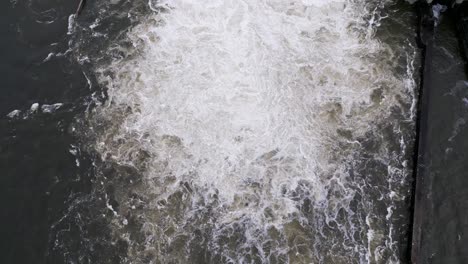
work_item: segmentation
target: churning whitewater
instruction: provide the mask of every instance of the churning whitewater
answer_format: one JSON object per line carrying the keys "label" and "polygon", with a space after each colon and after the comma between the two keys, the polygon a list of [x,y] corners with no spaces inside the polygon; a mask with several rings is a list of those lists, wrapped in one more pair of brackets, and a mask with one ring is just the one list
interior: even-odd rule
{"label": "churning whitewater", "polygon": [[[399,216],[393,213],[405,207],[404,198],[408,196],[409,150],[413,135],[409,131],[413,123],[414,93],[413,68],[414,52],[410,46],[399,50],[379,41],[374,35],[381,22],[380,11],[391,1],[327,0],[160,0],[150,0],[147,8],[151,10],[129,29],[122,43],[112,43],[107,60],[94,68],[98,81],[107,90],[108,100],[94,109],[93,122],[106,125],[98,131],[94,147],[106,163],[126,177],[110,177],[104,168],[97,185],[111,186],[105,197],[116,201],[117,206],[107,201],[107,208],[112,211],[112,236],[128,243],[127,263],[398,263],[402,250],[398,242],[401,230],[396,224]],[[396,69],[399,56],[404,56],[404,70]]]}

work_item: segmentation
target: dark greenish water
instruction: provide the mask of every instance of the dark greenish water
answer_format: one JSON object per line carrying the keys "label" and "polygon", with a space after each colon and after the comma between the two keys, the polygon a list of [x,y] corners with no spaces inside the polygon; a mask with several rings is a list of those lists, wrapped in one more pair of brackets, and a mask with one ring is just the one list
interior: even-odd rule
{"label": "dark greenish water", "polygon": [[[417,17],[413,6],[403,1],[205,1],[130,1],[88,2],[80,17],[73,16],[78,2],[20,0],[0,2],[1,55],[0,128],[0,188],[1,218],[0,263],[408,263],[409,259],[412,171],[420,56],[416,43]],[[446,158],[431,163],[435,174],[448,167],[454,181],[462,185],[463,163],[462,143],[465,113],[463,63],[459,57],[453,31],[444,20],[439,32],[450,32],[439,39],[435,64],[435,82],[448,89],[433,103],[445,110],[430,112],[430,132],[442,126],[448,131],[428,136],[435,144],[428,143],[428,153],[442,149]],[[430,191],[433,198],[456,206],[441,218],[433,217],[427,226],[447,226],[455,230],[463,230],[463,222],[451,223],[450,219],[461,219],[462,193],[448,187]],[[441,247],[431,237],[442,237],[440,229],[430,228],[425,233],[424,255]],[[464,236],[458,231],[444,231],[448,242],[456,232],[456,238],[463,242]],[[433,206],[428,212],[437,217],[444,206]],[[431,186],[445,186],[437,176]],[[454,245],[446,254],[461,254]]]}

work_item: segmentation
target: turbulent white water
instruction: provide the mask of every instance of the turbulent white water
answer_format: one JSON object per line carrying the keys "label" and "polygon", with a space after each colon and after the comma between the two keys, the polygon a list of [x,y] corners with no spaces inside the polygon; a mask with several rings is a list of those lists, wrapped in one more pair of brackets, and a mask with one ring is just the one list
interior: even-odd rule
{"label": "turbulent white water", "polygon": [[[96,70],[100,83],[106,86],[109,98],[105,105],[96,108],[95,120],[106,120],[110,124],[99,136],[96,148],[106,162],[132,168],[132,176],[113,183],[119,208],[108,206],[114,213],[115,236],[128,240],[128,263],[351,263],[398,262],[398,250],[392,230],[392,212],[405,194],[399,192],[407,172],[399,154],[391,152],[388,143],[379,141],[370,150],[362,145],[368,138],[384,132],[378,125],[386,120],[399,126],[391,115],[395,108],[402,109],[404,118],[411,119],[412,69],[400,74],[394,68],[395,50],[375,39],[374,31],[380,22],[378,12],[382,5],[369,1],[327,0],[231,0],[174,0],[170,1],[150,1],[149,8],[154,10],[126,33],[129,45],[115,45],[125,56],[113,58]],[[359,157],[363,154],[386,165],[364,176],[357,167],[365,167]],[[403,153],[408,137],[397,134]],[[386,180],[373,187],[372,177]]]}

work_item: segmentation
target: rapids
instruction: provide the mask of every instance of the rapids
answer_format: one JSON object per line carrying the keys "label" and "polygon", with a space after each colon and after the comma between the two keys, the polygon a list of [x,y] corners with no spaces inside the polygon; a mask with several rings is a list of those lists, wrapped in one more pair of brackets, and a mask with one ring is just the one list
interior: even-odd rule
{"label": "rapids", "polygon": [[[125,33],[123,40],[109,44],[105,59],[93,67],[100,86],[105,87],[107,100],[93,109],[90,118],[97,128],[90,144],[107,167],[114,167],[114,177],[103,167],[97,189],[101,186],[107,209],[111,212],[112,237],[127,242],[127,263],[398,263],[404,249],[398,242],[404,229],[396,226],[407,205],[405,201],[409,194],[410,161],[415,105],[414,61],[417,55],[411,40],[391,45],[380,40],[375,34],[386,18],[381,12],[394,1],[334,0],[209,0],[205,1],[173,0],[149,1],[147,9]],[[71,32],[75,22],[72,16]]]}

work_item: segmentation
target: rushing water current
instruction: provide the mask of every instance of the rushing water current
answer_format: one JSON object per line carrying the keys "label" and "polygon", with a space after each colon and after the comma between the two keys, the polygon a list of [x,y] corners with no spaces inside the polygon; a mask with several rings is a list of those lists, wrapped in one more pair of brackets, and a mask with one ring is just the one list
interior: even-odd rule
{"label": "rushing water current", "polygon": [[[124,243],[122,263],[398,263],[405,254],[408,216],[416,89],[415,70],[416,50],[410,17],[403,14],[407,4],[386,1],[344,0],[206,0],[149,0],[119,7],[119,1],[91,6],[98,11],[93,21],[70,16],[69,34],[75,36],[71,42],[77,50],[74,54],[83,65],[92,65],[86,76],[92,76],[106,100],[95,99],[94,105],[75,127],[82,137],[82,149],[97,153],[94,197],[103,202],[102,214],[94,216],[106,218],[112,243]],[[110,17],[131,21],[120,29],[105,33]],[[92,44],[100,42],[100,52]]]}

